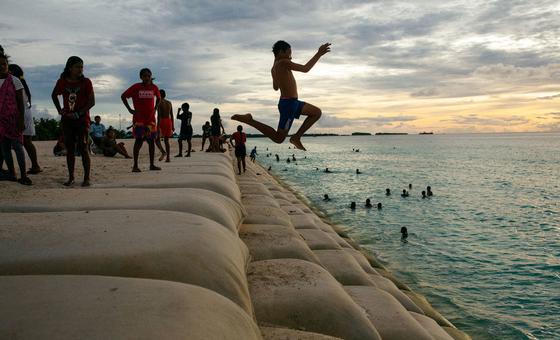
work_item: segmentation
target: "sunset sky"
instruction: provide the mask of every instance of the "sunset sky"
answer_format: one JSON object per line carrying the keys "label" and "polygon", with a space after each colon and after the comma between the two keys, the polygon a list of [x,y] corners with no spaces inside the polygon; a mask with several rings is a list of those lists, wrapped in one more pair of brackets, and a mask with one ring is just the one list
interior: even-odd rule
{"label": "sunset sky", "polygon": [[433,131],[437,133],[484,132],[560,131],[560,1],[473,0],[467,1],[340,1],[336,0],[278,1],[104,1],[48,1],[8,0],[2,2],[2,13],[0,43],[11,57],[11,62],[22,66],[31,89],[36,117],[56,114],[49,95],[69,56],[78,55],[85,60],[85,75],[93,80],[97,103],[91,114],[101,114],[105,124],[119,127],[119,112],[123,128],[132,120],[120,101],[120,94],[131,84],[138,81],[138,71],[145,66],[151,68],[158,86],[166,90],[175,108],[183,102],[190,102],[196,134],[215,106],[220,108],[226,129],[231,130],[238,124],[228,119],[231,114],[250,112],[257,118],[276,127],[278,122],[277,101],[280,94],[272,89],[270,70],[273,61],[272,44],[281,39],[291,43],[295,62],[305,63],[323,42],[332,42],[332,50],[307,74],[296,74],[300,98],[323,109],[323,117],[310,132],[408,132]]}

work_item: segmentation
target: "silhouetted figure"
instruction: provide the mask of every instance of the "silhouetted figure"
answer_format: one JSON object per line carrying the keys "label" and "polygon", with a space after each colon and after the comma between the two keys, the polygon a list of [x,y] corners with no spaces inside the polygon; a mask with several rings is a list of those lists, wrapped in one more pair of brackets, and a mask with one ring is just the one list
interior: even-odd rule
{"label": "silhouetted figure", "polygon": [[290,163],[291,162],[290,158],[287,158],[286,162],[287,160],[287,163]]}
{"label": "silhouetted figure", "polygon": [[275,156],[276,157],[276,161],[279,162],[280,161],[279,156],[277,153]]}
{"label": "silhouetted figure", "polygon": [[356,202],[352,201],[354,202],[351,202],[350,207],[351,210],[355,210],[356,208]]}
{"label": "silhouetted figure", "polygon": [[431,186],[427,186],[426,193],[428,197],[433,196],[433,192],[431,190]]}
{"label": "silhouetted figure", "polygon": [[365,206],[367,208],[372,208],[373,206],[371,203],[370,199],[368,199],[370,198],[366,199]]}
{"label": "silhouetted figure", "polygon": [[329,196],[327,195],[329,194],[324,194],[323,202],[324,201],[330,201],[331,200]]}
{"label": "silhouetted figure", "polygon": [[356,149],[355,152],[360,152],[360,150],[358,149]]}
{"label": "silhouetted figure", "polygon": [[327,168],[323,171],[326,173],[330,173],[332,172],[328,169],[330,168]]}
{"label": "silhouetted figure", "polygon": [[271,171],[271,168],[273,167],[269,166],[268,169],[268,171]]}
{"label": "silhouetted figure", "polygon": [[406,240],[408,236],[408,232],[406,227],[401,227],[401,238],[403,241]]}
{"label": "silhouetted figure", "polygon": [[382,209],[382,203],[379,202],[377,205],[377,209],[380,210]]}
{"label": "silhouetted figure", "polygon": [[408,197],[409,195],[409,193],[405,190],[407,189],[403,189],[403,191],[401,195],[401,197]]}
{"label": "silhouetted figure", "polygon": [[410,191],[412,188],[412,184],[409,184],[408,186]]}
{"label": "silhouetted figure", "polygon": [[390,196],[391,194],[391,192],[389,188],[387,188],[386,191],[386,196]]}
{"label": "silhouetted figure", "polygon": [[295,163],[296,159],[294,153],[292,156],[292,161],[294,161]]}
{"label": "silhouetted figure", "polygon": [[356,174],[361,174],[360,170],[358,169],[356,169]]}
{"label": "silhouetted figure", "polygon": [[316,166],[315,171],[319,171],[319,167],[318,169]]}
{"label": "silhouetted figure", "polygon": [[426,191],[422,191],[422,199],[423,199],[427,198],[426,193]]}

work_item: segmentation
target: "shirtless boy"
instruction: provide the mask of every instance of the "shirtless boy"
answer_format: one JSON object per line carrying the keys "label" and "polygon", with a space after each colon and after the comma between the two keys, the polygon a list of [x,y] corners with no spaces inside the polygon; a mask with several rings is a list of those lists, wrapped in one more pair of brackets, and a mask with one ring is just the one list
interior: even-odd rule
{"label": "shirtless boy", "polygon": [[170,149],[169,138],[171,138],[175,129],[174,128],[174,122],[172,110],[172,103],[165,99],[166,95],[165,90],[161,89],[160,92],[161,97],[161,101],[158,107],[157,111],[158,125],[159,137],[163,137],[165,146],[165,154],[161,153],[166,156],[166,162],[170,162]]}
{"label": "shirtless boy", "polygon": [[282,143],[287,136],[294,119],[299,119],[301,114],[307,116],[299,129],[295,134],[291,136],[290,141],[297,149],[306,150],[301,142],[301,138],[306,131],[321,117],[322,112],[318,107],[298,100],[297,84],[293,75],[292,71],[297,71],[307,73],[325,53],[330,52],[330,43],[326,43],[319,47],[318,52],[304,65],[298,64],[291,61],[291,47],[286,41],[277,41],[273,47],[273,52],[275,56],[274,64],[271,71],[273,82],[273,87],[276,92],[280,88],[280,99],[278,105],[278,109],[280,113],[279,125],[277,131],[267,125],[253,119],[250,113],[243,115],[234,115],[230,118],[249,125],[255,128],[276,143]]}

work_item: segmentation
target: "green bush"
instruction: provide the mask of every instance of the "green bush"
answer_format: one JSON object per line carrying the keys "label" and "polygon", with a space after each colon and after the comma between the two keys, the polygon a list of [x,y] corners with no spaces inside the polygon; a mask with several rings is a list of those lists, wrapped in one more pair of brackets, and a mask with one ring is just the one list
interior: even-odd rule
{"label": "green bush", "polygon": [[59,120],[50,118],[41,118],[38,120],[34,118],[36,136],[35,134],[35,140],[57,140],[60,134],[60,124]]}

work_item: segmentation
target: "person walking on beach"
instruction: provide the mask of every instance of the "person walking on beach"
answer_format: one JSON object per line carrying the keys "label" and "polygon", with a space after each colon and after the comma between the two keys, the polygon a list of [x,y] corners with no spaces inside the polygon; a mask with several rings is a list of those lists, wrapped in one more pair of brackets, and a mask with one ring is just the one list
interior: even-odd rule
{"label": "person walking on beach", "polygon": [[24,77],[24,73],[20,66],[16,64],[9,64],[9,73],[20,80],[24,88],[23,96],[24,98],[25,112],[24,123],[25,127],[23,133],[23,145],[31,161],[31,168],[27,172],[27,174],[37,174],[43,171],[42,170],[38,163],[37,152],[35,146],[32,141],[33,136],[35,136],[35,126],[31,109],[31,93]]}
{"label": "person walking on beach", "polygon": [[271,127],[254,119],[250,113],[243,115],[234,115],[230,118],[249,125],[255,128],[276,143],[282,143],[287,136],[294,119],[299,119],[300,115],[302,114],[307,116],[299,129],[295,134],[291,136],[290,141],[297,149],[306,150],[301,142],[301,138],[306,131],[320,118],[322,113],[319,108],[310,104],[298,100],[298,96],[297,85],[294,77],[292,71],[304,72],[305,73],[312,69],[313,67],[322,56],[329,52],[331,44],[327,43],[320,46],[316,54],[304,65],[298,64],[291,61],[292,50],[290,45],[284,41],[277,41],[273,47],[273,51],[275,58],[271,72],[272,76],[274,91],[280,90],[280,99],[278,105],[278,109],[280,113],[280,117],[277,131]]}
{"label": "person walking on beach", "polygon": [[[152,74],[149,68],[144,68],[139,72],[141,82],[134,84],[125,91],[121,96],[121,100],[127,109],[133,116],[133,135],[135,139],[133,154],[134,161],[133,165],[132,172],[141,172],[138,166],[138,161],[139,153],[144,141],[147,141],[149,149],[150,166],[150,170],[162,170],[154,164],[155,144],[154,140],[157,138],[157,129],[155,113],[160,102],[160,95],[159,88],[153,83]],[[134,109],[129,106],[128,98],[132,98]],[[154,107],[154,98],[156,98],[155,103]]]}
{"label": "person walking on beach", "polygon": [[211,126],[209,121],[206,121],[204,125],[202,127],[202,143],[201,150],[199,151],[204,151],[204,147],[206,140],[211,138]]}
{"label": "person walking on beach", "polygon": [[[75,152],[76,145],[81,156],[84,169],[84,178],[82,184],[83,188],[90,185],[90,157],[87,145],[88,141],[88,133],[90,122],[89,110],[95,105],[95,100],[92,82],[83,75],[84,64],[82,59],[76,56],[71,56],[67,61],[64,69],[53,90],[51,97],[54,104],[61,118],[61,122],[66,149],[66,154],[69,177],[67,182],[64,183],[65,186],[72,186],[74,182]],[[63,106],[61,107],[58,96],[63,96]]]}
{"label": "person walking on beach", "polygon": [[190,105],[187,103],[183,103],[179,109],[178,107],[177,119],[181,120],[181,127],[179,136],[178,141],[179,148],[179,152],[175,157],[182,157],[183,145],[183,141],[186,140],[187,142],[187,153],[185,157],[190,157],[191,150],[192,146],[191,142],[193,133],[193,129],[191,124],[192,118],[192,112],[189,111]]}
{"label": "person walking on beach", "polygon": [[246,134],[242,131],[243,127],[239,124],[237,127],[237,132],[233,133],[231,137],[230,136],[230,141],[234,146],[235,151],[235,155],[237,159],[237,163],[239,174],[241,176],[241,165],[243,165],[243,172],[247,171],[246,170],[246,164],[245,160],[246,156],[246,145],[245,147],[246,139]]}
{"label": "person walking on beach", "polygon": [[172,103],[165,98],[166,94],[165,90],[161,89],[160,91],[161,101],[157,109],[158,127],[159,137],[157,138],[163,137],[165,148],[165,152],[161,154],[166,156],[166,162],[170,162],[170,149],[169,138],[171,138],[175,129],[174,128],[174,123]]}
{"label": "person walking on beach", "polygon": [[255,146],[252,150],[250,154],[250,160],[254,163],[255,163],[257,152],[257,147]]}
{"label": "person walking on beach", "polygon": [[[9,73],[8,57],[4,52],[3,48],[0,45],[0,152],[2,155],[2,161],[6,163],[8,169],[8,173],[0,179],[4,180],[17,181],[21,184],[26,185],[31,185],[32,181],[26,176],[25,156],[22,143],[23,137],[25,108],[24,95],[24,87],[20,80]],[[12,147],[16,152],[16,155],[20,172],[20,180],[17,179],[11,151]]]}
{"label": "person walking on beach", "polygon": [[222,123],[218,108],[214,108],[213,113],[211,116],[211,152],[222,152],[221,143],[221,135],[225,133]]}

